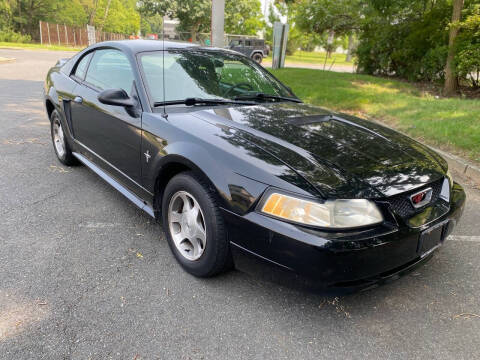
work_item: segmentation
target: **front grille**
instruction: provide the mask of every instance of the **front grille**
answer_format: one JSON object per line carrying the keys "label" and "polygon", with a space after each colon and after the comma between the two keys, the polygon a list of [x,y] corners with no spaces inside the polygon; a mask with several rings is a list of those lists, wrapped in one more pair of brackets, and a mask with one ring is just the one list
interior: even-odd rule
{"label": "front grille", "polygon": [[[404,218],[407,218],[422,210],[426,207],[437,201],[440,195],[444,179],[445,178],[441,178],[441,179],[409,192],[402,193],[391,197],[386,200],[390,203],[391,209],[398,215]],[[411,203],[409,198],[409,196],[429,187],[433,188],[432,189],[432,197],[430,202],[421,208],[415,209]]]}

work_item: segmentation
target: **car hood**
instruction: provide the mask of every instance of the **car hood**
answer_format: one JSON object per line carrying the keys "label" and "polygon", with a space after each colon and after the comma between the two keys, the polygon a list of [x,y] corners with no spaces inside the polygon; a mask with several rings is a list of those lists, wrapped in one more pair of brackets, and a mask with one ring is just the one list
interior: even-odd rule
{"label": "car hood", "polygon": [[228,126],[239,136],[279,159],[312,184],[324,197],[373,198],[380,198],[411,190],[443,177],[447,168],[446,162],[437,154],[425,146],[399,133],[375,123],[344,114],[332,112],[318,107],[302,104],[284,102],[252,106],[235,106],[196,111],[194,115],[222,127]]}

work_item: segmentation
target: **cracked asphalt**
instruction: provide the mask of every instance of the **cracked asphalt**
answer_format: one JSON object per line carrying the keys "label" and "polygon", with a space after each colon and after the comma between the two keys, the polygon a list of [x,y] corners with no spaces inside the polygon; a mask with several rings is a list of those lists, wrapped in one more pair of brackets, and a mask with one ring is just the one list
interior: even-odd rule
{"label": "cracked asphalt", "polygon": [[50,142],[49,125],[42,103],[42,83],[48,69],[59,57],[70,57],[70,53],[0,49],[0,56],[17,58],[16,62],[0,64],[0,268],[0,359],[337,359],[478,359],[480,336],[480,241],[479,230],[480,191],[456,174],[456,179],[465,185],[468,201],[463,219],[452,236],[431,261],[414,273],[381,288],[340,298],[328,297],[301,292],[260,280],[237,271],[209,280],[196,279],[182,271],[171,255],[159,225],[85,167],[64,167],[56,159]]}

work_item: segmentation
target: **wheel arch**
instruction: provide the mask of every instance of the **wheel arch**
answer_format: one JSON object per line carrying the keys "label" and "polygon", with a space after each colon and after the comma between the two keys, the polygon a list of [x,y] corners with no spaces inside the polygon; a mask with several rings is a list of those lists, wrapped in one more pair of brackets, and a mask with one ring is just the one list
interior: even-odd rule
{"label": "wheel arch", "polygon": [[158,218],[161,210],[161,206],[165,189],[170,180],[177,175],[183,172],[192,172],[197,176],[203,179],[208,184],[210,188],[214,190],[217,195],[219,200],[221,200],[220,189],[214,183],[204,170],[201,169],[201,167],[191,160],[179,154],[170,154],[165,157],[159,166],[155,176],[154,193],[154,198],[153,200],[155,216]]}
{"label": "wheel arch", "polygon": [[55,109],[55,107],[53,103],[50,99],[47,98],[45,102],[45,105],[47,113],[49,120],[51,120],[51,116],[53,112]]}

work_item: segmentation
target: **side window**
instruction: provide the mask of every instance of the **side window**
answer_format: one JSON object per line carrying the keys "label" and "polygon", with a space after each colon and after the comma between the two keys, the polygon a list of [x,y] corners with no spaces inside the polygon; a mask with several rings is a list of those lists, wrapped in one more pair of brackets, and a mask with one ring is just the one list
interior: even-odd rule
{"label": "side window", "polygon": [[251,40],[246,40],[245,42],[245,46],[252,46],[252,44]]}
{"label": "side window", "polygon": [[101,90],[110,89],[122,89],[129,93],[131,91],[133,79],[133,72],[127,57],[121,51],[112,49],[104,49],[95,51],[86,76],[85,81],[90,84]]}
{"label": "side window", "polygon": [[78,78],[82,80],[84,79],[87,68],[87,66],[92,55],[92,53],[88,53],[90,54],[85,55],[77,64],[75,71],[73,75]]}

